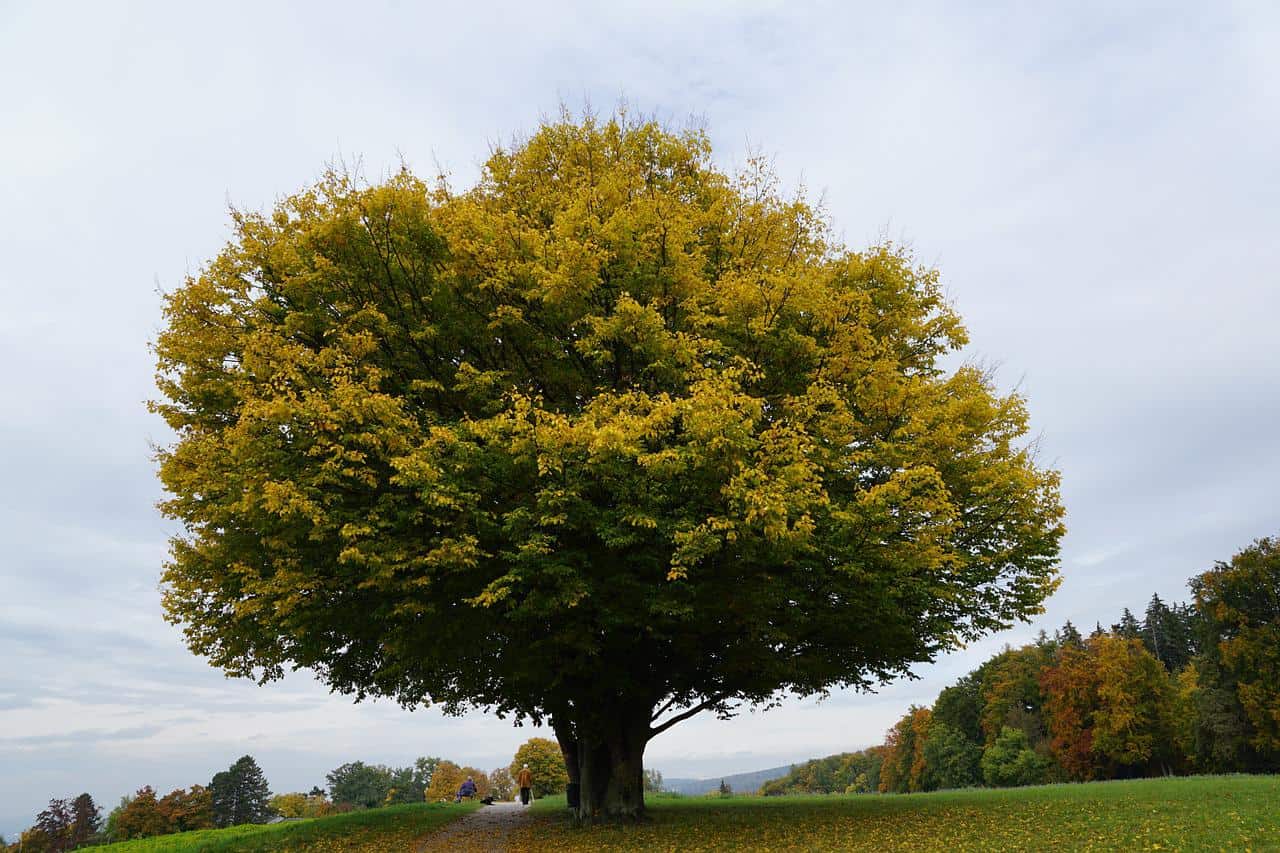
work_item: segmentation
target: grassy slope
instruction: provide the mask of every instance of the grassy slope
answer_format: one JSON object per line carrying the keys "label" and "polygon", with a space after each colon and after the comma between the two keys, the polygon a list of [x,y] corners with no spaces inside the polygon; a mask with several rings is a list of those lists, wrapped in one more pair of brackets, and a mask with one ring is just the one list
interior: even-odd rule
{"label": "grassy slope", "polygon": [[1000,790],[976,789],[925,794],[712,799],[702,798],[656,798],[650,801],[651,821],[639,825],[573,830],[553,799],[536,804],[540,820],[513,836],[514,848],[531,851],[664,850],[879,850],[1280,850],[1280,777],[1218,776],[1048,786]]}
{"label": "grassy slope", "polygon": [[310,820],[267,825],[248,825],[219,830],[204,830],[126,842],[93,849],[118,853],[256,853],[260,851],[290,851],[312,853],[324,851],[342,851],[348,853],[384,853],[391,851],[412,851],[416,840],[454,819],[478,807],[479,803],[447,804],[436,803],[395,806]]}

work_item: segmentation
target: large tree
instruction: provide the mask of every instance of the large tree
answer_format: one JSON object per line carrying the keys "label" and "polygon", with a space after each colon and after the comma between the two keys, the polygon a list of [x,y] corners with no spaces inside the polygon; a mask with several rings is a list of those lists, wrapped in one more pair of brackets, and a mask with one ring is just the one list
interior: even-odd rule
{"label": "large tree", "polygon": [[306,666],[336,690],[460,712],[473,706],[552,725],[581,794],[580,815],[634,815],[643,809],[642,753],[651,738],[689,716],[842,687],[870,688],[945,650],[1034,613],[1054,586],[1061,516],[1056,474],[1035,466],[1022,398],[998,394],[987,372],[950,356],[967,341],[959,319],[944,299],[937,274],[890,245],[856,252],[838,242],[820,209],[782,193],[766,163],[752,158],[737,176],[718,170],[703,132],[670,132],[649,122],[563,118],[489,157],[476,186],[462,193],[402,171],[373,186],[336,172],[263,214],[233,211],[235,238],[200,274],[166,297],[166,326],[156,342],[161,411],[177,438],[158,454],[169,515],[183,522],[164,575],[166,610],[194,650],[229,673],[267,681]]}

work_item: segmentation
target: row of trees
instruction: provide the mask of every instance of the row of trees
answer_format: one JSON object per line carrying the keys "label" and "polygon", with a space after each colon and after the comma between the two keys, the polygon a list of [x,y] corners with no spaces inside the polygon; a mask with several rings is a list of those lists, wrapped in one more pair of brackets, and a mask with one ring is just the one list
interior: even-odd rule
{"label": "row of trees", "polygon": [[[512,799],[517,794],[514,781],[522,764],[528,764],[534,776],[533,794],[536,798],[564,791],[569,778],[563,756],[556,741],[534,737],[520,746],[509,765],[486,771],[437,757],[419,757],[411,767],[396,768],[357,761],[342,765],[327,775],[329,797],[328,809],[373,808],[392,804],[453,799],[465,778],[472,777],[480,797],[491,795],[498,800]],[[311,816],[306,810],[325,812],[326,805],[309,795],[287,794],[280,797],[281,814],[287,816]]]}
{"label": "row of trees", "polygon": [[911,792],[976,785],[1005,786],[1199,772],[1280,772],[1280,541],[1265,538],[1191,580],[1192,602],[1169,605],[1153,594],[1141,621],[1127,609],[1108,630],[1098,624],[1086,638],[1069,622],[1051,638],[1043,634],[1035,643],[1000,652],[941,693],[932,707],[913,707],[889,732],[884,746],[812,761],[763,786],[762,793],[849,791]]}
{"label": "row of trees", "polygon": [[[532,738],[520,746],[509,765],[486,772],[437,757],[420,757],[410,766],[397,768],[358,761],[343,764],[326,775],[327,791],[320,787],[272,796],[263,772],[252,756],[245,755],[224,771],[215,774],[208,786],[198,784],[160,796],[149,784],[126,798],[103,821],[102,810],[87,792],[73,799],[54,799],[12,848],[28,853],[61,853],[83,847],[201,829],[265,822],[275,815],[288,819],[308,818],[396,804],[452,799],[464,779],[472,776],[481,797],[491,794],[497,799],[512,799],[516,793],[514,778],[522,765],[528,764],[534,775],[534,797],[564,792],[568,777],[563,756],[556,742],[545,738]],[[0,838],[0,849],[7,848]]]}
{"label": "row of trees", "polygon": [[61,853],[79,848],[192,830],[265,822],[271,814],[268,804],[269,788],[261,769],[250,755],[239,759],[226,770],[215,774],[208,786],[196,784],[186,789],[178,788],[161,797],[150,784],[141,788],[133,795],[124,797],[103,822],[102,810],[88,793],[82,793],[73,800],[53,799],[37,817],[35,825],[22,834],[19,842],[9,848],[29,853]]}

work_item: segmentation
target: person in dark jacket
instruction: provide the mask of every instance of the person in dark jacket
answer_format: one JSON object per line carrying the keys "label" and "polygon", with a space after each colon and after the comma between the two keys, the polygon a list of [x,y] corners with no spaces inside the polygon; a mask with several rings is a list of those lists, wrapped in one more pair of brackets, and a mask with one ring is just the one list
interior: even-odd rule
{"label": "person in dark jacket", "polygon": [[460,802],[464,797],[469,798],[475,797],[477,793],[477,787],[472,777],[468,776],[465,781],[461,784],[454,802]]}

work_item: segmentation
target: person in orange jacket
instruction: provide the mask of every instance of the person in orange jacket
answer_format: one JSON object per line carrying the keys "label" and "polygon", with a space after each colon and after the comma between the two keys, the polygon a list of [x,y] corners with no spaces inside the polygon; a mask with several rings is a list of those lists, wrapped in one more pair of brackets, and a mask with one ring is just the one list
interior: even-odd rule
{"label": "person in orange jacket", "polygon": [[528,764],[524,763],[517,776],[517,783],[520,789],[520,798],[523,805],[529,805],[531,797],[531,789],[533,776]]}

